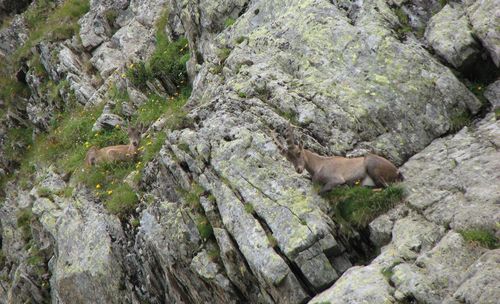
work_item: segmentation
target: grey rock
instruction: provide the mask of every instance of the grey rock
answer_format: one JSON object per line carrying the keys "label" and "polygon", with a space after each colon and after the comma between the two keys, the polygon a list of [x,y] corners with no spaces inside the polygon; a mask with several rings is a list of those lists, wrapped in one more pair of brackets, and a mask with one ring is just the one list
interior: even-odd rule
{"label": "grey rock", "polygon": [[0,29],[0,56],[5,57],[11,54],[28,39],[28,31],[24,19],[21,15],[16,15],[11,22],[10,25],[4,28]]}
{"label": "grey rock", "polygon": [[448,4],[435,15],[431,19],[426,29],[425,38],[427,41],[437,53],[453,66],[458,69],[466,67],[474,63],[479,54],[479,48],[473,37],[473,33],[467,16],[464,9],[459,4]]}
{"label": "grey rock", "polygon": [[[497,67],[500,67],[500,32],[498,29],[500,25],[500,20],[496,14],[497,14],[500,3],[498,0],[480,0],[476,1],[469,1],[470,4],[467,8],[467,14],[475,34],[487,50],[493,61]],[[495,17],[491,16],[495,13]]]}
{"label": "grey rock", "polygon": [[493,107],[493,110],[500,109],[500,80],[498,80],[488,86],[484,92],[484,95]]}
{"label": "grey rock", "polygon": [[394,290],[387,282],[385,278],[382,274],[382,269],[374,265],[370,265],[365,267],[355,266],[346,271],[334,285],[330,288],[316,296],[308,303],[312,304],[317,303],[329,303],[331,304],[352,303],[390,303],[396,302],[393,296]]}
{"label": "grey rock", "polygon": [[390,220],[389,216],[384,214],[380,216],[373,221],[369,225],[370,235],[370,239],[378,248],[388,243],[391,239],[392,228],[394,223]]}
{"label": "grey rock", "polygon": [[485,253],[472,265],[468,268],[466,272],[462,277],[462,281],[459,287],[452,296],[448,296],[443,303],[449,304],[464,303],[470,304],[475,303],[479,303],[492,304],[497,302],[500,296],[500,292],[497,286],[500,279],[500,271],[498,266],[500,263],[500,250],[496,249]]}
{"label": "grey rock", "polygon": [[92,129],[93,132],[97,132],[106,129],[112,129],[116,127],[117,126],[124,126],[125,123],[123,119],[119,116],[115,114],[113,114],[103,113],[96,121],[93,126]]}
{"label": "grey rock", "polygon": [[496,182],[500,177],[500,168],[498,147],[500,146],[500,126],[491,112],[482,120],[470,128],[466,127],[456,134],[444,138],[438,139],[421,152],[410,159],[401,169],[407,180],[406,185],[409,192],[408,200],[410,205],[422,211],[426,218],[442,225],[449,226],[456,230],[476,228],[482,228],[493,232],[497,230],[496,225],[500,220],[500,207],[497,202],[500,195],[500,185]]}

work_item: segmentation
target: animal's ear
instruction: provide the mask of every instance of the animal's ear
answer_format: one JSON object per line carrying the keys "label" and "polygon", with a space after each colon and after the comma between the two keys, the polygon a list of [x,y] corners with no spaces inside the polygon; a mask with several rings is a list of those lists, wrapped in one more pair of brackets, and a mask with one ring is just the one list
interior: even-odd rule
{"label": "animal's ear", "polygon": [[299,150],[302,151],[303,149],[303,143],[301,142],[299,142]]}

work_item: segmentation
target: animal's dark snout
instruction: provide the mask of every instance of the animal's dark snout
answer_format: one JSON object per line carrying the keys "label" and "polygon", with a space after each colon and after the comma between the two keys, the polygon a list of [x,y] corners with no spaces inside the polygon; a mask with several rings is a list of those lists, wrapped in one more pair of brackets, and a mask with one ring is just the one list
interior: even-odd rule
{"label": "animal's dark snout", "polygon": [[134,147],[137,147],[138,146],[138,142],[137,141],[133,141],[132,143]]}

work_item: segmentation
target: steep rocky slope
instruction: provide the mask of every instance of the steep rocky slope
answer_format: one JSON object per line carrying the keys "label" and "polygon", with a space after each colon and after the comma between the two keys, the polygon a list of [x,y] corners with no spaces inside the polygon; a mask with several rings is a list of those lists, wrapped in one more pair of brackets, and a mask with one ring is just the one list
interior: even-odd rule
{"label": "steep rocky slope", "polygon": [[[494,112],[498,104],[499,19],[488,17],[500,6],[497,0],[451,2],[425,1],[227,0],[223,1],[119,0],[113,1],[90,1],[88,6],[74,7],[71,1],[46,1],[48,8],[34,4],[0,30],[0,57],[5,58],[2,68],[0,144],[4,197],[1,209],[0,303],[277,303],[492,303],[498,298],[500,197],[500,127]],[[289,122],[296,126],[297,137],[309,148],[325,155],[361,155],[371,150],[402,166],[407,195],[406,201],[362,227],[347,223],[330,199],[319,196],[308,178],[295,172],[272,140],[271,129],[282,135]],[[93,171],[80,173],[85,150],[101,136],[123,141],[117,134],[126,120],[147,122],[144,136],[145,156],[128,168],[105,167],[105,174],[121,177],[110,182],[90,180]],[[85,133],[82,140],[67,144],[67,154],[75,152],[75,158],[37,158],[40,146],[57,146],[57,140],[63,141],[66,133]],[[187,71],[177,70],[159,52],[167,39],[183,43],[184,36],[188,43],[178,47]],[[47,13],[56,12],[38,37],[33,35],[33,10]],[[127,188],[135,198],[130,206],[126,196],[116,196],[115,182]],[[71,25],[63,31],[48,27],[59,17]],[[184,108],[182,96],[188,90],[186,73],[193,91]],[[85,120],[85,128],[68,122]],[[159,102],[174,104],[147,108]]]}

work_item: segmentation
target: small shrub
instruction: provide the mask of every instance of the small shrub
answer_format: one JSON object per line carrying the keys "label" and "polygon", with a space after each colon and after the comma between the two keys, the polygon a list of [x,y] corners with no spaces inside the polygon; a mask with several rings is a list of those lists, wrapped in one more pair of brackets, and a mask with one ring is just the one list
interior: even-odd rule
{"label": "small shrub", "polygon": [[335,205],[337,210],[336,214],[355,226],[359,228],[364,228],[374,219],[378,216],[386,212],[404,199],[404,189],[398,185],[392,185],[376,193],[370,188],[358,186],[352,187],[344,186],[334,188],[327,196],[331,203]]}
{"label": "small shrub", "polygon": [[136,194],[130,186],[126,184],[121,184],[112,190],[113,191],[110,198],[106,200],[104,204],[106,208],[109,212],[118,216],[119,218],[124,219],[130,214],[133,213],[138,203],[138,199]]}
{"label": "small shrub", "polygon": [[181,150],[187,153],[190,153],[190,149],[188,144],[184,143],[180,143],[176,145],[178,146],[177,147]]}
{"label": "small shrub", "polygon": [[125,74],[128,79],[130,80],[133,85],[142,90],[148,89],[147,88],[147,82],[152,80],[153,79],[153,75],[149,68],[145,65],[147,64],[143,62],[138,62],[133,65],[128,69],[127,70]]}
{"label": "small shrub", "polygon": [[133,218],[130,222],[131,226],[134,228],[135,228],[139,227],[140,223],[140,220],[136,218]]}
{"label": "small shrub", "polygon": [[457,132],[463,128],[464,127],[470,125],[472,121],[472,117],[471,113],[467,110],[463,110],[463,111],[456,112],[451,115],[450,120],[450,132]]}
{"label": "small shrub", "polygon": [[239,97],[242,98],[246,98],[247,97],[246,93],[239,91],[238,94]]}
{"label": "small shrub", "polygon": [[463,237],[467,241],[472,244],[481,246],[490,249],[495,249],[500,247],[500,243],[496,236],[492,233],[486,230],[482,229],[471,229],[469,230],[463,230],[459,232]]}
{"label": "small shrub", "polygon": [[200,235],[203,240],[206,240],[210,238],[213,234],[213,229],[208,219],[203,215],[199,215],[196,220],[196,225]]}
{"label": "small shrub", "polygon": [[253,205],[252,205],[248,203],[244,205],[244,208],[247,213],[252,214],[254,213],[254,210]]}
{"label": "small shrub", "polygon": [[221,64],[225,64],[224,63],[229,56],[232,50],[231,49],[226,47],[227,48],[223,48],[218,51],[218,57]]}
{"label": "small shrub", "polygon": [[214,248],[207,251],[208,258],[212,261],[217,261],[220,257],[220,250],[217,246],[217,248]]}
{"label": "small shrub", "polygon": [[38,196],[47,198],[51,198],[52,197],[52,193],[51,189],[44,187],[40,187],[42,188],[38,188],[37,191]]}
{"label": "small shrub", "polygon": [[31,229],[31,223],[33,216],[33,214],[31,208],[28,208],[18,211],[17,216],[17,226],[21,231],[22,236],[23,240],[27,243],[32,238]]}
{"label": "small shrub", "polygon": [[105,18],[108,23],[113,29],[116,28],[116,20],[119,14],[117,13],[119,12],[114,9],[108,9],[104,14]]}
{"label": "small shrub", "polygon": [[247,37],[243,36],[238,36],[240,37],[236,38],[235,42],[238,44],[240,44],[246,40],[247,39],[248,39]]}
{"label": "small shrub", "polygon": [[231,26],[237,21],[234,18],[230,17],[228,18],[224,21],[224,25],[226,28]]}
{"label": "small shrub", "polygon": [[5,265],[6,261],[6,257],[3,251],[3,250],[0,249],[0,269],[3,269]]}
{"label": "small shrub", "polygon": [[273,248],[277,247],[278,245],[277,239],[270,233],[268,233],[266,234],[268,241],[269,245]]}

